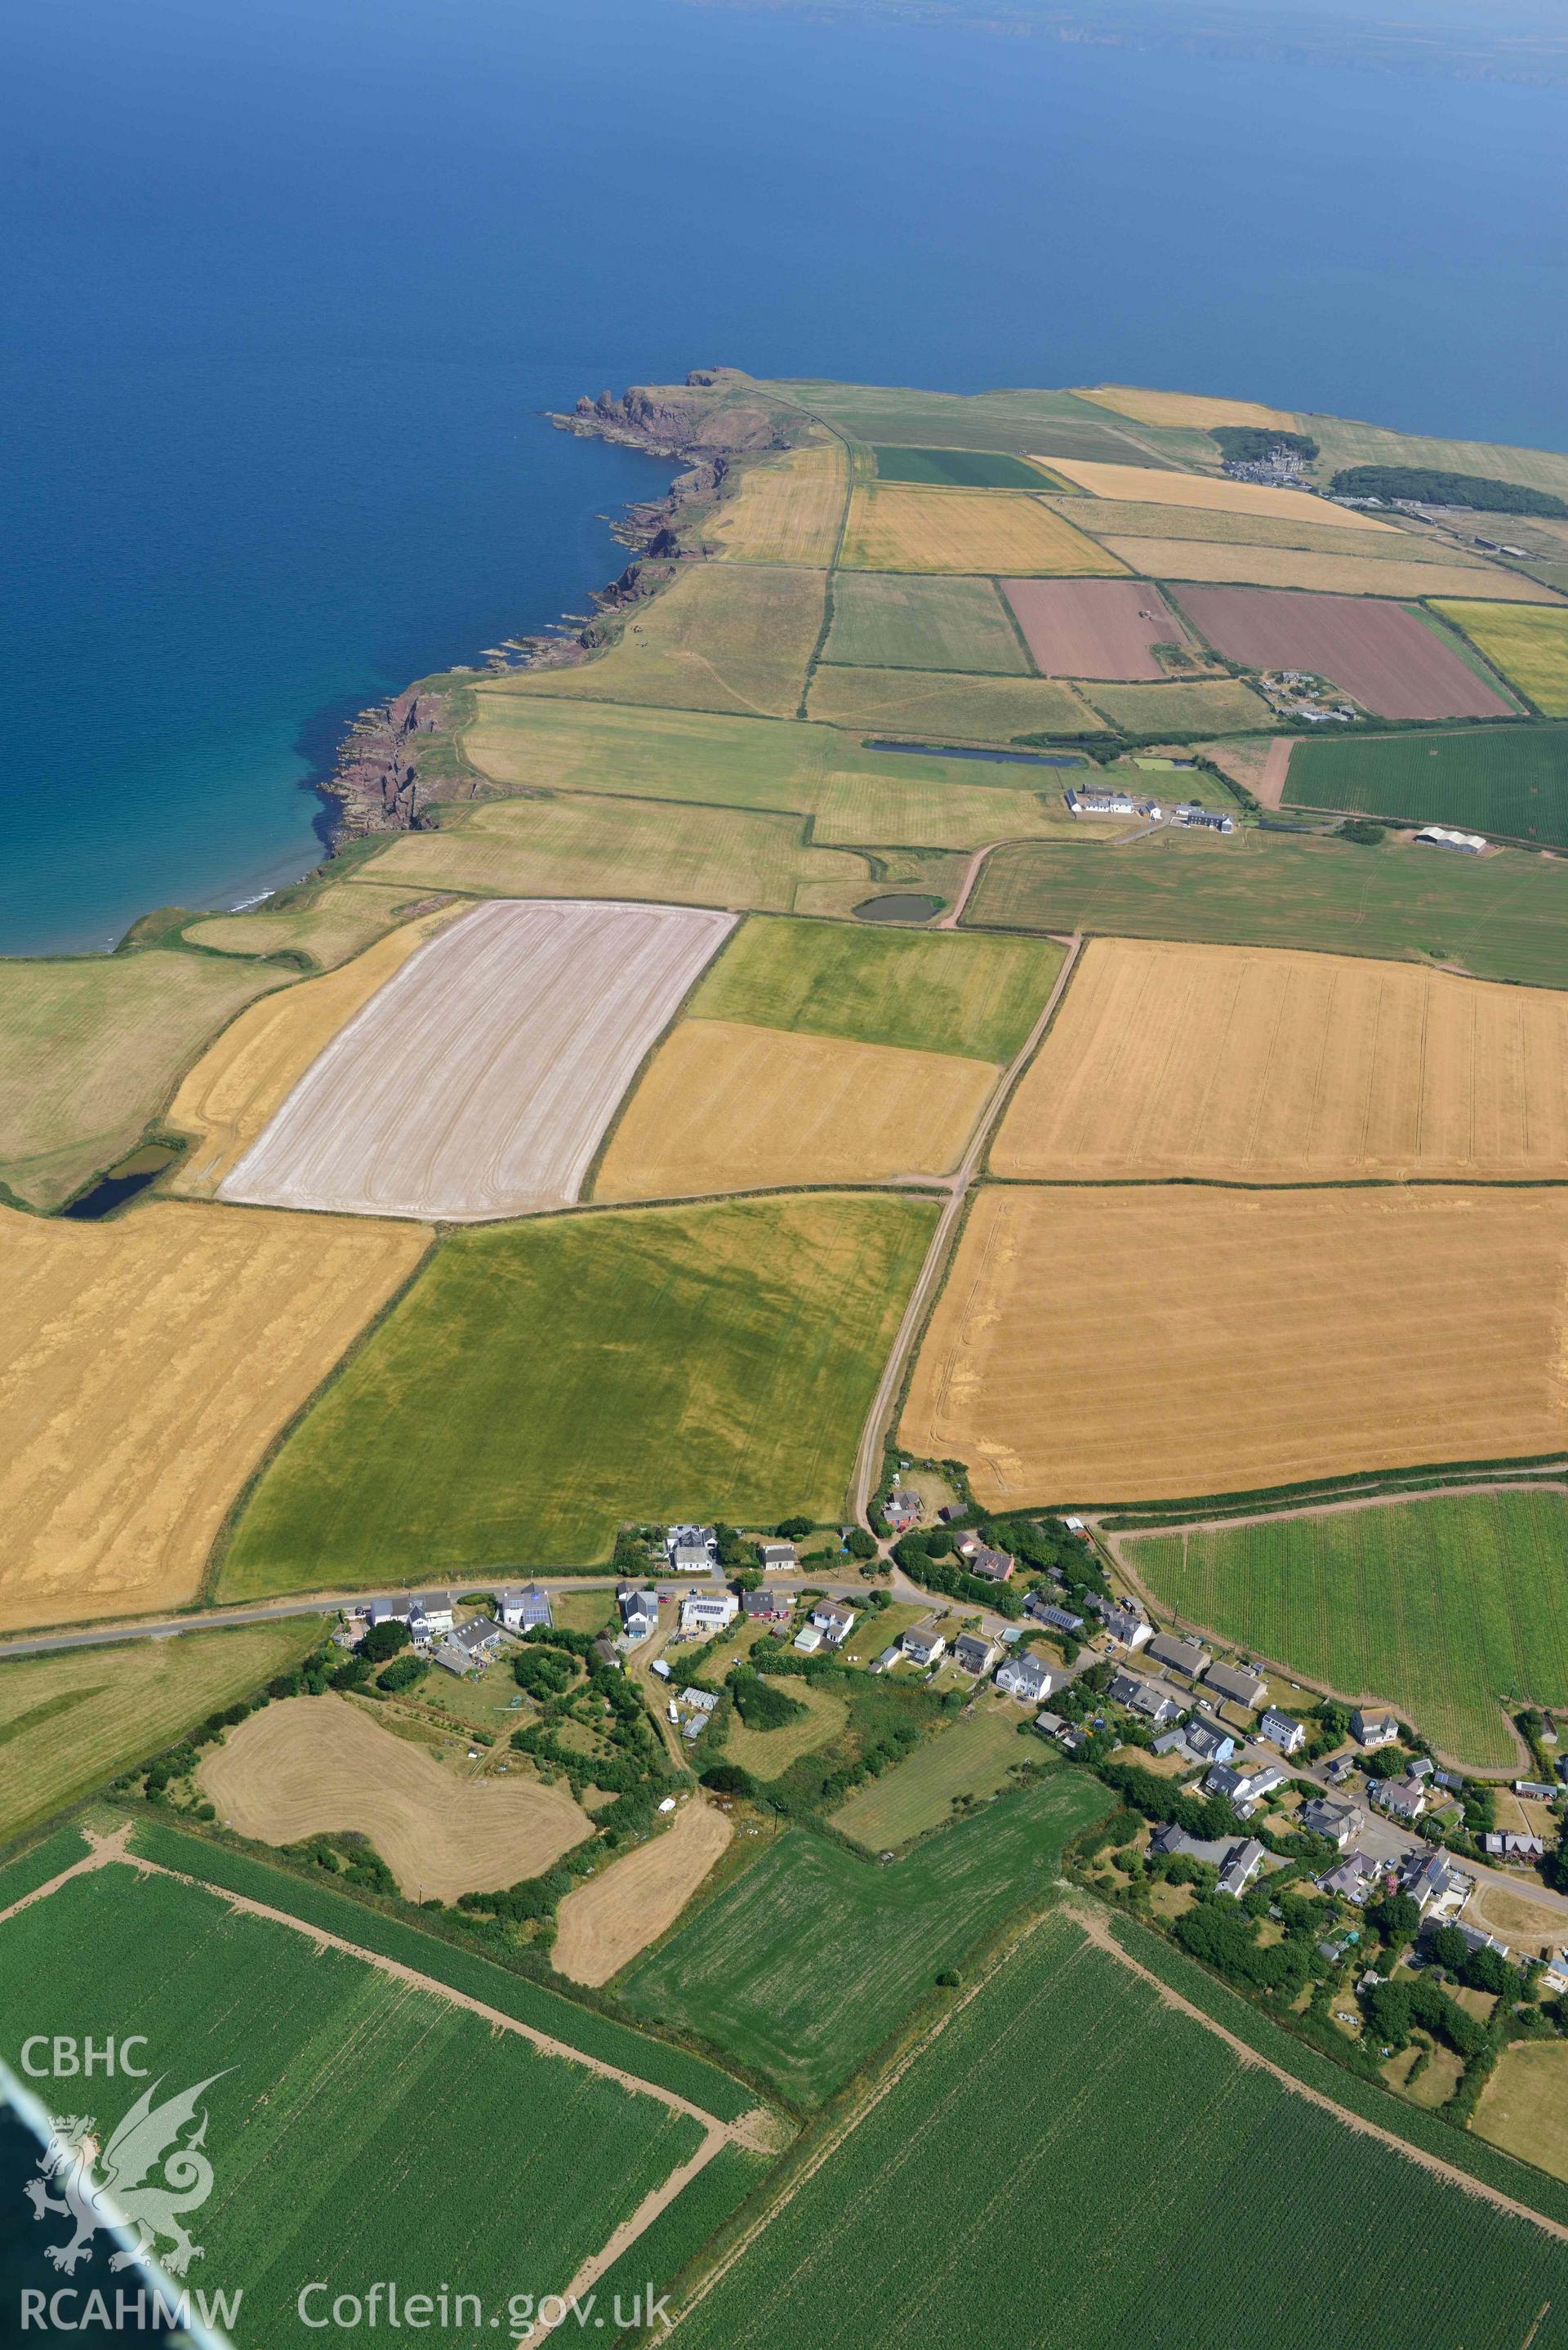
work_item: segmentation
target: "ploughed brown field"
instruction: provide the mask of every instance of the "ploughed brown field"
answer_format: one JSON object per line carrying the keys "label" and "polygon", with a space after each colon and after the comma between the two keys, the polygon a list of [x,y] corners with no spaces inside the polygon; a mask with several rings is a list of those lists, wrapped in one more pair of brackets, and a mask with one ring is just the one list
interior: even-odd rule
{"label": "ploughed brown field", "polygon": [[1010,1107],[992,1152],[992,1171],[1005,1178],[1095,1180],[1196,1176],[1257,1182],[1405,1178],[1519,1180],[1568,1178],[1568,994],[1467,979],[1425,967],[1317,952],[1101,938],[1086,947],[1051,1031]]}
{"label": "ploughed brown field", "polygon": [[1307,591],[1196,585],[1181,588],[1181,604],[1220,654],[1253,668],[1301,670],[1328,678],[1350,697],[1376,714],[1393,719],[1507,716],[1510,704],[1416,616],[1397,603]]}
{"label": "ploughed brown field", "polygon": [[898,1434],[914,1453],[966,1461],[981,1504],[991,1508],[1184,1498],[1253,1491],[1351,1471],[1547,1454],[1568,1440],[1568,1380],[1564,1367],[1568,1195],[1561,1189],[1377,1188],[1277,1191],[1160,1186],[1041,1188],[1005,1183],[981,1191],[919,1358]]}
{"label": "ploughed brown field", "polygon": [[1126,681],[1156,681],[1168,675],[1153,653],[1155,643],[1188,645],[1189,634],[1156,586],[1137,580],[1004,579],[1001,584],[1040,672],[1050,677]]}

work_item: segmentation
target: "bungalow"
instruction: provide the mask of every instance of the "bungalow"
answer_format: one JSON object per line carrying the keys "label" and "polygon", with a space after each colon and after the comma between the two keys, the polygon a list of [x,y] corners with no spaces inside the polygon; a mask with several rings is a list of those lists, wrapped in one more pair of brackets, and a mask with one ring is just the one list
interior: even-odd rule
{"label": "bungalow", "polygon": [[1244,1773],[1228,1764],[1218,1764],[1211,1768],[1203,1783],[1204,1792],[1224,1795],[1242,1816],[1248,1816],[1287,1779],[1288,1774],[1277,1764],[1269,1763]]}
{"label": "bungalow", "polygon": [[1486,1834],[1483,1840],[1485,1851],[1490,1856],[1509,1860],[1534,1861],[1543,1857],[1546,1848],[1543,1839],[1532,1835],[1505,1832]]}
{"label": "bungalow", "polygon": [[1125,1671],[1119,1671],[1113,1676],[1106,1688],[1106,1696],[1112,1703],[1130,1707],[1145,1685],[1138,1677]]}
{"label": "bungalow", "polygon": [[1075,1638],[1085,1630],[1085,1617],[1060,1605],[1044,1598],[1037,1590],[1030,1594],[1025,1602],[1025,1611],[1049,1627]]}
{"label": "bungalow", "polygon": [[497,1596],[501,1622],[510,1630],[523,1630],[536,1627],[551,1627],[553,1621],[550,1596],[535,1584],[524,1588],[504,1590]]}
{"label": "bungalow", "polygon": [[793,1602],[789,1595],[764,1587],[744,1593],[742,1602],[742,1610],[748,1620],[771,1622],[787,1620],[793,1612]]}
{"label": "bungalow", "polygon": [[793,1573],[797,1566],[797,1553],[794,1543],[786,1541],[763,1541],[757,1544],[762,1567],[764,1572]]}
{"label": "bungalow", "polygon": [[1321,1890],[1361,1906],[1367,1899],[1381,1878],[1386,1866],[1358,1848],[1349,1853],[1315,1881]]}
{"label": "bungalow", "polygon": [[1231,1839],[1199,1839],[1172,1822],[1158,1828],[1151,1838],[1148,1849],[1151,1857],[1180,1856],[1220,1866],[1236,1847]]}
{"label": "bungalow", "polygon": [[1366,1814],[1358,1805],[1335,1803],[1320,1795],[1304,1804],[1298,1815],[1300,1825],[1308,1832],[1326,1837],[1342,1852],[1363,1832],[1366,1824]]}
{"label": "bungalow", "polygon": [[1396,1742],[1399,1736],[1399,1722],[1392,1713],[1356,1710],[1351,1716],[1352,1735],[1360,1745],[1370,1751]]}
{"label": "bungalow", "polygon": [[410,1633],[417,1641],[438,1638],[452,1631],[455,1621],[453,1595],[449,1591],[418,1595],[411,1600],[409,1619]]}
{"label": "bungalow", "polygon": [[845,1640],[857,1620],[857,1611],[843,1603],[830,1600],[820,1602],[814,1608],[809,1621],[822,1632],[828,1645],[836,1648]]}
{"label": "bungalow", "polygon": [[658,1626],[658,1596],[653,1589],[622,1586],[616,1595],[625,1633],[633,1643],[640,1642],[652,1635]]}
{"label": "bungalow", "polygon": [[443,1648],[458,1648],[464,1653],[472,1666],[480,1666],[489,1661],[499,1648],[504,1637],[504,1628],[489,1617],[479,1616],[450,1634],[442,1644]]}
{"label": "bungalow", "polygon": [[680,1621],[682,1631],[711,1635],[727,1628],[739,1614],[739,1602],[727,1589],[709,1593],[689,1593],[681,1602]]}
{"label": "bungalow", "polygon": [[1263,1713],[1258,1726],[1260,1735],[1278,1746],[1286,1756],[1294,1754],[1305,1743],[1306,1732],[1304,1725],[1295,1717],[1271,1707]]}
{"label": "bungalow", "polygon": [[1205,1717],[1198,1716],[1187,1724],[1184,1733],[1185,1742],[1195,1760],[1220,1763],[1229,1762],[1236,1751],[1234,1736],[1220,1724]]}
{"label": "bungalow", "polygon": [[977,1537],[964,1536],[956,1546],[969,1572],[981,1578],[1000,1583],[1007,1581],[1013,1575],[1015,1561],[1012,1555],[984,1544]]}
{"label": "bungalow", "polygon": [[904,1655],[920,1668],[929,1668],[938,1664],[948,1648],[945,1637],[929,1627],[912,1627],[903,1634],[900,1645]]}
{"label": "bungalow", "polygon": [[967,1633],[959,1635],[953,1645],[953,1659],[963,1669],[981,1679],[988,1674],[995,1664],[1000,1651],[997,1644],[981,1637]]}
{"label": "bungalow", "polygon": [[1374,1783],[1370,1791],[1370,1799],[1376,1807],[1397,1820],[1412,1824],[1420,1817],[1427,1807],[1428,1800],[1426,1790],[1419,1782],[1402,1777]]}
{"label": "bungalow", "polygon": [[1234,1846],[1220,1871],[1217,1892],[1239,1898],[1265,1858],[1265,1847],[1255,1839],[1249,1838]]}
{"label": "bungalow", "polygon": [[1150,1655],[1160,1662],[1196,1679],[1203,1674],[1210,1661],[1210,1654],[1199,1643],[1185,1640],[1172,1634],[1157,1634],[1148,1643]]}
{"label": "bungalow", "polygon": [[1251,1711],[1255,1711],[1264,1701],[1267,1693],[1265,1681],[1254,1672],[1220,1664],[1210,1665],[1204,1678],[1205,1691],[1214,1692]]}
{"label": "bungalow", "polygon": [[1162,1731],[1153,1740],[1151,1751],[1158,1757],[1178,1752],[1187,1755],[1185,1731],[1181,1726],[1178,1725]]}
{"label": "bungalow", "polygon": [[996,1674],[995,1686],[1001,1692],[1024,1702],[1036,1703],[1054,1695],[1070,1679],[1064,1668],[1051,1665],[1029,1651],[1008,1656]]}

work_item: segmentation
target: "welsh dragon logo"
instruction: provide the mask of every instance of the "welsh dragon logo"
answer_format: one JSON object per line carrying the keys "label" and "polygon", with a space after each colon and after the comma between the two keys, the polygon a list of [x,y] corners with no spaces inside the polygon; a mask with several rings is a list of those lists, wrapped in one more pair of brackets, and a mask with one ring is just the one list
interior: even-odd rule
{"label": "welsh dragon logo", "polygon": [[[149,2255],[174,2276],[183,2276],[192,2260],[204,2256],[184,2224],[184,2215],[202,2207],[211,2191],[215,2175],[203,2149],[208,2120],[201,2101],[220,2073],[154,2106],[161,2080],[154,2081],[128,2112],[99,2151],[92,2116],[58,2117],[37,2174],[23,2189],[37,2220],[57,2215],[74,2223],[69,2241],[46,2247],[46,2256],[57,2269],[73,2274],[97,2233],[130,2222],[139,2232],[137,2246],[115,2253],[109,2265],[117,2272]],[[165,2238],[172,2247],[165,2253],[158,2249]]]}

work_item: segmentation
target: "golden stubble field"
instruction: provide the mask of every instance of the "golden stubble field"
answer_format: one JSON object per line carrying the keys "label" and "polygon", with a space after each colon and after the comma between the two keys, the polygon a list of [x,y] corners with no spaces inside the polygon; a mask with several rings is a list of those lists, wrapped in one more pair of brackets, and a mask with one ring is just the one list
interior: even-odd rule
{"label": "golden stubble field", "polygon": [[1568,995],[1461,978],[1430,969],[1306,951],[1096,939],[1086,947],[1049,1035],[1013,1099],[992,1152],[992,1170],[1001,1177],[1106,1180],[1195,1175],[1258,1182],[1417,1177],[1511,1180],[1568,1178]]}
{"label": "golden stubble field", "polygon": [[373,1721],[345,1698],[330,1695],[278,1700],[235,1728],[202,1761],[198,1781],[223,1823],[243,1835],[280,1846],[320,1834],[358,1832],[368,1836],[409,1898],[452,1900],[463,1891],[491,1890],[543,1872],[591,1833],[591,1823],[568,1793],[515,1772],[504,1781],[463,1779],[423,1748]]}
{"label": "golden stubble field", "polygon": [[1339,506],[1306,492],[1231,480],[1226,476],[1177,473],[1104,461],[1053,458],[1044,461],[1094,498],[1158,503],[1173,507],[1192,507],[1304,521],[1365,535],[1387,535],[1393,526],[1359,509]]}
{"label": "golden stubble field", "polygon": [[1251,400],[1113,384],[1076,389],[1075,396],[1151,426],[1206,430],[1214,426],[1246,426],[1291,431],[1299,430],[1299,415]]}
{"label": "golden stubble field", "polygon": [[147,1204],[104,1224],[52,1222],[0,1210],[0,1318],[8,1335],[0,1402],[5,1441],[0,1470],[0,1630],[145,1612],[192,1596],[226,1510],[264,1451],[422,1256],[431,1236],[418,1225],[319,1218],[171,1202]]}
{"label": "golden stubble field", "polygon": [[1081,534],[1041,498],[1026,494],[880,484],[857,487],[852,494],[840,560],[846,567],[873,571],[954,573],[971,575],[1122,575],[1126,567],[1094,540]]}
{"label": "golden stubble field", "polygon": [[776,1185],[881,1181],[902,1175],[941,1175],[954,1167],[998,1076],[992,1065],[955,1055],[697,1018],[679,1024],[662,1045],[623,1114],[594,1186],[595,1200],[609,1202],[697,1196]]}
{"label": "golden stubble field", "polygon": [[1291,1191],[999,1185],[979,1193],[915,1368],[899,1440],[919,1454],[964,1459],[982,1505],[1096,1503],[1245,1492],[1355,1471],[1539,1455],[1568,1442],[1565,1294],[1568,1290],[1568,1194],[1559,1190],[1372,1189]]}
{"label": "golden stubble field", "polygon": [[559,1907],[552,1961],[557,1972],[587,1985],[602,1985],[671,1926],[726,1850],[733,1833],[730,1819],[698,1795],[688,1800],[667,1832],[640,1846],[568,1894]]}
{"label": "golden stubble field", "polygon": [[734,560],[826,567],[833,562],[847,499],[847,451],[837,440],[826,445],[802,447],[745,465],[735,497],[719,510],[707,535],[722,554]]}

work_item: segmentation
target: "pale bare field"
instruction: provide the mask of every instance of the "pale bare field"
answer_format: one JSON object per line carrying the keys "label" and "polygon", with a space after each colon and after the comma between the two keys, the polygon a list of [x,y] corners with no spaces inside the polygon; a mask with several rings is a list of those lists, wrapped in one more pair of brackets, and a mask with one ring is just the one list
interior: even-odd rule
{"label": "pale bare field", "polygon": [[[1077,531],[1039,497],[1027,493],[961,491],[882,484],[853,490],[841,557],[845,567],[877,571],[975,574],[1120,575],[1125,567],[1096,541]],[[1162,481],[1185,477],[1161,474]]]}
{"label": "pale bare field", "polygon": [[491,1890],[544,1872],[591,1833],[591,1823],[568,1793],[514,1772],[505,1780],[463,1780],[421,1747],[384,1728],[343,1697],[329,1694],[277,1700],[226,1732],[223,1744],[210,1751],[200,1766],[199,1784],[224,1824],[244,1836],[281,1846],[318,1835],[357,1832],[368,1836],[410,1900],[452,1900],[465,1891]]}
{"label": "pale bare field", "polygon": [[566,1204],[575,1199],[609,1120],[645,1054],[732,927],[734,917],[713,910],[591,901],[489,901],[425,944],[331,1041],[220,1189],[223,1198],[300,1208],[468,1221]]}
{"label": "pale bare field", "polygon": [[1109,384],[1090,388],[1075,388],[1075,397],[1088,400],[1119,414],[1149,425],[1207,430],[1214,426],[1250,426],[1294,432],[1300,428],[1298,414],[1249,400]]}
{"label": "pale bare field", "polygon": [[703,1019],[682,1022],[665,1041],[622,1117],[594,1184],[596,1200],[616,1201],[691,1196],[780,1185],[884,1180],[898,1175],[944,1174],[955,1165],[997,1076],[992,1065],[946,1055]]}
{"label": "pale bare field", "polygon": [[558,1973],[587,1985],[603,1985],[671,1926],[727,1848],[733,1832],[729,1818],[698,1795],[687,1800],[668,1831],[638,1847],[569,1893],[559,1906],[553,1962]]}
{"label": "pale bare field", "polygon": [[103,1224],[48,1222],[0,1210],[0,1320],[8,1334],[0,1406],[6,1443],[0,1469],[0,1629],[150,1611],[192,1596],[227,1508],[269,1444],[421,1257],[430,1236],[420,1228],[151,1201]]}
{"label": "pale bare field", "polygon": [[1096,498],[1145,502],[1276,517],[1366,534],[1386,534],[1391,525],[1359,509],[1342,507],[1304,492],[1231,480],[1226,476],[1183,473],[1095,460],[1040,459]]}
{"label": "pale bare field", "polygon": [[1094,1503],[1247,1492],[1345,1472],[1555,1452],[1568,1440],[1565,1304],[1568,1300],[1568,1195],[1560,1190],[1369,1189],[1270,1191],[1177,1187],[1040,1189],[1003,1183],[981,1191],[916,1366],[899,1440],[917,1454],[965,1460],[983,1506]]}
{"label": "pale bare field", "polygon": [[746,464],[736,497],[721,508],[707,534],[722,555],[735,560],[826,567],[834,560],[847,496],[847,451],[836,440],[826,445],[804,447]]}
{"label": "pale bare field", "polygon": [[249,1007],[213,1043],[182,1083],[167,1118],[171,1127],[199,1138],[165,1188],[185,1197],[211,1199],[330,1040],[426,941],[466,907],[460,902],[392,931],[348,963]]}
{"label": "pale bare field", "polygon": [[1296,549],[1147,539],[1106,540],[1106,546],[1164,582],[1194,581],[1320,590],[1324,592],[1412,599],[1449,595],[1504,602],[1540,602],[1553,593],[1529,577],[1501,570],[1413,561],[1358,550],[1341,556]]}
{"label": "pale bare field", "polygon": [[1086,947],[1053,1027],[1011,1105],[991,1156],[993,1172],[1010,1178],[1157,1179],[1192,1175],[1258,1182],[1407,1178],[1506,1180],[1568,1179],[1568,995],[1468,979],[1417,965],[1281,950],[1101,938]]}

